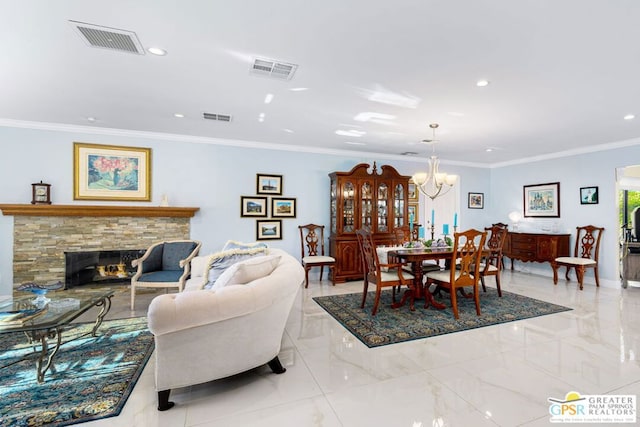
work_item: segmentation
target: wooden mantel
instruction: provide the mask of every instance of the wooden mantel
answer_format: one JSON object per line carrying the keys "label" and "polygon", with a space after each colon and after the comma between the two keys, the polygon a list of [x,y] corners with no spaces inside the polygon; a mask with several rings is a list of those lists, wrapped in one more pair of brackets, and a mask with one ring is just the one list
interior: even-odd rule
{"label": "wooden mantel", "polygon": [[184,218],[193,217],[199,209],[198,207],[169,207],[147,206],[123,206],[101,205],[59,205],[7,204],[0,204],[0,209],[5,216],[65,216],[88,217],[180,217]]}

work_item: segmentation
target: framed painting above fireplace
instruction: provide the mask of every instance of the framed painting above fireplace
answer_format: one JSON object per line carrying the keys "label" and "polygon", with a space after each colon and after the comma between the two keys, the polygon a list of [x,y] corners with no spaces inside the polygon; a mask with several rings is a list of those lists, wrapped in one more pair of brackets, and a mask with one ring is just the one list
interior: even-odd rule
{"label": "framed painting above fireplace", "polygon": [[74,142],[74,200],[106,200],[129,201],[151,201],[151,148],[146,148],[91,144]]}

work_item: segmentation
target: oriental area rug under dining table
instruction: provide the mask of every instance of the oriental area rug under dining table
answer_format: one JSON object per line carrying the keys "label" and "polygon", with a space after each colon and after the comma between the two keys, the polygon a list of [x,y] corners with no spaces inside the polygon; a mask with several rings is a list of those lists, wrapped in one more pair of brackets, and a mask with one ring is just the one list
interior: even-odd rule
{"label": "oriental area rug under dining table", "polygon": [[415,301],[415,311],[409,311],[408,304],[397,309],[391,309],[392,291],[387,289],[382,292],[379,306],[376,316],[371,315],[375,293],[369,291],[364,309],[360,309],[362,293],[315,297],[313,299],[343,326],[361,341],[370,348],[457,332],[530,318],[568,311],[573,309],[502,290],[503,297],[499,297],[495,289],[487,287],[487,292],[481,292],[480,300],[481,316],[477,316],[473,298],[458,297],[459,319],[454,318],[448,294],[435,298],[439,302],[445,304],[446,309],[438,310],[431,307],[423,309],[423,301]]}

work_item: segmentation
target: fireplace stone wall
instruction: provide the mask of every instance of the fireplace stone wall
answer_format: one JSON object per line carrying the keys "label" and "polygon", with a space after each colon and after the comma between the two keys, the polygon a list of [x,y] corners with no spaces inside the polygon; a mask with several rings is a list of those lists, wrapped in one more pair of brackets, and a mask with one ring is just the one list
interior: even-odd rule
{"label": "fireplace stone wall", "polygon": [[13,270],[14,284],[34,281],[39,283],[59,280],[65,282],[65,251],[123,250],[145,248],[158,241],[190,238],[190,217],[119,217],[100,216],[96,217],[70,216],[14,216],[14,242],[13,246],[14,256]]}

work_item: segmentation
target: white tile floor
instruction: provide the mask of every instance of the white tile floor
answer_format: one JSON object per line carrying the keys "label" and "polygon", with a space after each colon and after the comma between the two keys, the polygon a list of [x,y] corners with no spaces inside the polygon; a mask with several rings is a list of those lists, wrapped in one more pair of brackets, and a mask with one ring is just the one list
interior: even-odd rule
{"label": "white tile floor", "polygon": [[[585,394],[640,394],[640,288],[617,289],[599,288],[589,284],[580,292],[574,282],[560,281],[556,287],[548,277],[505,271],[502,277],[504,290],[571,307],[573,311],[416,341],[369,349],[342,327],[312,300],[313,296],[361,291],[361,281],[333,286],[327,281],[311,283],[308,289],[301,289],[289,319],[279,358],[288,370],[284,375],[275,375],[266,367],[231,378],[173,391],[170,397],[177,405],[168,412],[157,412],[153,375],[154,361],[150,361],[120,416],[88,423],[93,426],[278,426],[405,426],[409,427],[474,426],[549,426],[548,397],[563,398],[569,390]],[[149,293],[137,297],[138,310],[134,313],[128,309],[128,293],[121,293],[114,301],[110,318],[145,315],[147,303],[157,294]]]}

